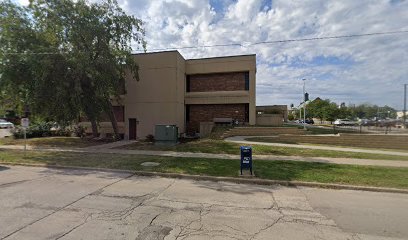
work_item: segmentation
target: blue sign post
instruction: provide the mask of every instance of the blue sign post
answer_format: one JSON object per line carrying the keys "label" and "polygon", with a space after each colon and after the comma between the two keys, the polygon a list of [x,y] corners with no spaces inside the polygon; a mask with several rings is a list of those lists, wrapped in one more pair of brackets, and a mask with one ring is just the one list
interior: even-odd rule
{"label": "blue sign post", "polygon": [[241,176],[242,174],[242,170],[245,169],[249,169],[252,176],[252,147],[246,146],[242,146],[240,147],[241,159],[240,164]]}

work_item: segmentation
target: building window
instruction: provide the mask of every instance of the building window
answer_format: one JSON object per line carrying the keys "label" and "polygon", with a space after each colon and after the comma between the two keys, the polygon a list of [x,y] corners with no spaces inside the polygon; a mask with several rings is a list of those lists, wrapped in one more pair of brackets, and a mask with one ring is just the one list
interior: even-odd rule
{"label": "building window", "polygon": [[186,92],[190,92],[190,75],[186,75]]}
{"label": "building window", "polygon": [[247,104],[249,103],[245,104],[245,122],[249,122],[249,104]]}
{"label": "building window", "polygon": [[190,105],[186,105],[186,121],[187,123],[190,122]]}
{"label": "building window", "polygon": [[245,72],[245,90],[249,90],[249,72]]}

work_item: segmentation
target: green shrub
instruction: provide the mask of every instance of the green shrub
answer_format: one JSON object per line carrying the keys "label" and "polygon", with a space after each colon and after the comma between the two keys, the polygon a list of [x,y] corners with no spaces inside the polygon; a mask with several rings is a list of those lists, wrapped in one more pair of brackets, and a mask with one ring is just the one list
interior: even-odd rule
{"label": "green shrub", "polygon": [[84,138],[86,135],[86,128],[84,126],[78,125],[76,126],[74,126],[73,131],[74,135],[77,137]]}
{"label": "green shrub", "polygon": [[[26,137],[29,138],[49,137],[52,136],[71,136],[72,132],[72,130],[68,128],[63,128],[52,122],[38,122],[40,123],[35,123],[29,126],[26,130]],[[14,138],[19,139],[24,138],[24,129],[20,126],[18,126],[12,131]]]}
{"label": "green shrub", "polygon": [[151,134],[149,134],[150,135],[147,135],[145,140],[147,141],[145,142],[154,142],[155,141],[155,137]]}

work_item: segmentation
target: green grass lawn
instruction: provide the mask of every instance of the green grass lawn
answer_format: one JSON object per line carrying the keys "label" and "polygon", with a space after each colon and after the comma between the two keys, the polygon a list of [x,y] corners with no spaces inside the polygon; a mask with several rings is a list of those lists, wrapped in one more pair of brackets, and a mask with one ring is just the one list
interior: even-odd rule
{"label": "green grass lawn", "polygon": [[[253,145],[253,154],[262,155],[271,155],[292,156],[315,157],[351,158],[362,159],[387,160],[408,160],[408,156],[402,156],[388,155],[364,153],[360,153],[336,151],[325,150],[305,149],[286,147],[281,147],[258,145]],[[166,151],[189,152],[211,153],[234,154],[239,154],[239,148],[241,144],[232,143],[221,140],[206,139],[179,144],[174,146],[157,146],[150,143],[140,142],[120,147],[120,149],[139,150],[157,150]]]}
{"label": "green grass lawn", "polygon": [[[179,173],[199,175],[237,177],[239,168],[239,160],[208,159],[194,158],[158,157],[154,156],[132,155],[103,154],[97,153],[81,153],[29,151],[25,158],[22,151],[0,150],[0,164],[3,162],[45,164],[49,166],[67,166],[90,167],[132,170],[139,170],[170,173]],[[408,168],[375,167],[351,165],[341,165],[321,163],[315,163],[288,161],[254,161],[254,170],[257,177],[262,179],[306,181],[310,182],[331,183],[395,188],[408,189]],[[139,164],[147,161],[161,163],[156,167],[144,167]]]}
{"label": "green grass lawn", "polygon": [[[72,148],[80,148],[98,145],[106,142],[80,138],[76,137],[46,137],[42,138],[35,138],[27,139],[27,145],[38,147],[51,147]],[[0,145],[24,145],[24,139],[2,138],[0,141]]]}
{"label": "green grass lawn", "polygon": [[[319,143],[315,143],[307,142],[307,140],[301,138],[297,139],[296,137],[292,137],[291,139],[284,139],[277,137],[253,137],[247,136],[246,140],[255,142],[278,143],[291,144],[295,145],[297,144],[301,145],[320,146],[332,147],[341,148],[351,148],[358,149],[373,150],[373,148],[376,150],[387,151],[408,152],[408,149],[403,149],[397,148],[393,149],[389,148],[380,148],[376,147],[370,148],[365,145],[363,146],[356,146],[351,144],[341,143],[333,143],[327,142],[327,143],[322,140],[321,139]],[[369,135],[365,135],[366,139],[362,140],[365,141],[370,141],[370,137]]]}

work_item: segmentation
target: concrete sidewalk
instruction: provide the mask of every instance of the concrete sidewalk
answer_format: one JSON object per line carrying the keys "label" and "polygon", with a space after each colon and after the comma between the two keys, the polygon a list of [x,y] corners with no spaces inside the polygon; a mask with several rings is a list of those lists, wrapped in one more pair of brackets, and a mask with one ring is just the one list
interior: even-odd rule
{"label": "concrete sidewalk", "polygon": [[[192,158],[220,159],[235,160],[239,159],[238,150],[237,151],[237,155],[229,154],[196,153],[192,152],[157,151],[149,150],[137,150],[115,149],[110,149],[106,147],[113,146],[109,144],[104,144],[97,148],[78,148],[74,149],[60,148],[37,148],[27,147],[28,150],[59,152],[101,153],[114,154],[143,155],[169,157]],[[315,162],[323,163],[342,164],[360,165],[369,166],[398,167],[408,167],[408,161],[388,160],[377,160],[363,159],[341,158],[315,157],[288,156],[266,155],[254,155],[253,160],[274,161],[292,161]],[[0,146],[0,149],[23,150],[23,146],[10,145],[8,146]],[[101,147],[105,145],[105,148]]]}
{"label": "concrete sidewalk", "polygon": [[[278,143],[258,142],[245,140],[248,138],[265,137],[270,137],[268,136],[233,136],[235,137],[230,137],[225,139],[225,141],[235,143],[251,145],[263,145],[268,146],[287,147],[294,148],[309,149],[326,150],[335,151],[350,152],[365,153],[380,154],[400,156],[408,156],[408,152],[388,151],[378,150],[372,149],[362,149],[354,148],[340,147],[318,146],[308,145],[290,144]],[[272,137],[277,137],[275,136],[269,136]]]}

